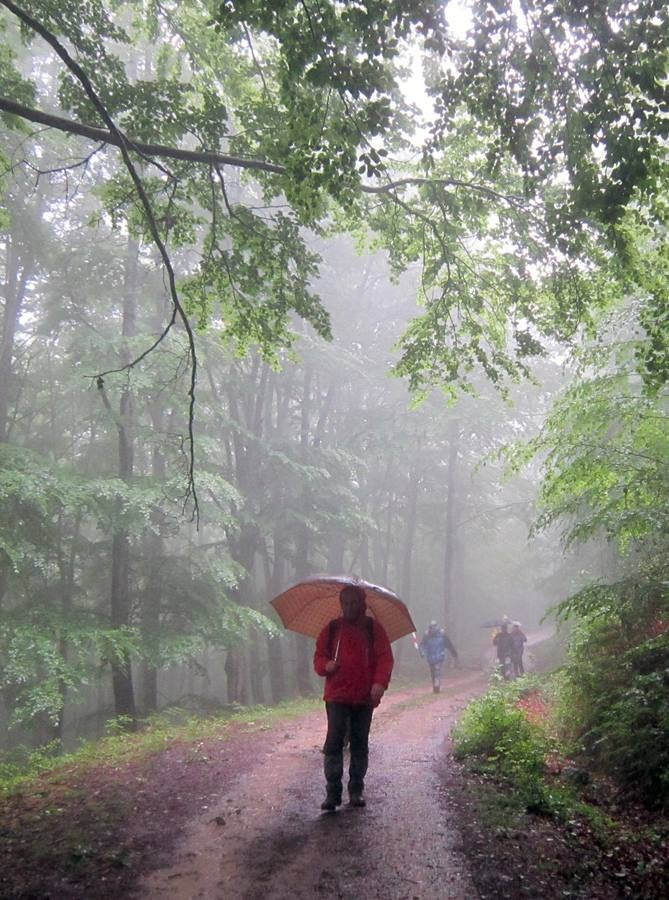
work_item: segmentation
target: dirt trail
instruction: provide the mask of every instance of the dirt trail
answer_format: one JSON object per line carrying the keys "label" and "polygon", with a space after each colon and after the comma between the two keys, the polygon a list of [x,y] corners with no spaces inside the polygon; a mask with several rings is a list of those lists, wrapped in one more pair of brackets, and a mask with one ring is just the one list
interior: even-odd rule
{"label": "dirt trail", "polygon": [[290,724],[284,738],[267,758],[211,804],[205,815],[193,821],[175,851],[172,866],[152,872],[138,886],[142,900],[282,900],[286,898],[375,898],[379,900],[474,900],[478,896],[471,882],[439,781],[438,766],[453,720],[468,699],[485,689],[485,673],[457,673],[445,683],[443,693],[435,696],[428,687],[397,693],[390,691],[376,713],[370,737],[370,767],[366,787],[367,808],[353,809],[344,805],[336,814],[322,814],[319,808],[324,792],[320,747],[324,736],[324,713],[318,712]]}

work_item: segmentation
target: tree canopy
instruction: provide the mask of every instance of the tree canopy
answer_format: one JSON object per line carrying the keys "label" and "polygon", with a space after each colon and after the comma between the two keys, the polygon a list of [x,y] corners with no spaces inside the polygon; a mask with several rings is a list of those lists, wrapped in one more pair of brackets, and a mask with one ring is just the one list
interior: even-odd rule
{"label": "tree canopy", "polygon": [[[472,370],[481,366],[497,383],[528,371],[527,361],[544,350],[546,338],[570,338],[614,292],[629,288],[630,269],[614,273],[610,257],[624,262],[628,210],[664,222],[663,186],[666,178],[668,12],[662,2],[550,3],[473,2],[468,36],[458,40],[449,26],[448,8],[437,2],[336,2],[136,3],[16,3],[6,0],[6,27],[19,22],[25,39],[46,39],[59,57],[58,103],[69,120],[41,108],[46,97],[39,82],[22,78],[6,52],[1,72],[5,120],[32,119],[99,142],[92,150],[82,148],[82,165],[108,144],[122,148],[127,171],[111,173],[103,198],[109,213],[158,245],[166,268],[176,247],[196,244],[200,260],[170,289],[175,310],[185,327],[194,316],[201,327],[224,323],[224,337],[241,349],[255,343],[267,354],[291,341],[289,319],[294,310],[324,336],[329,334],[328,314],[310,287],[319,261],[305,243],[305,229],[350,228],[387,247],[397,272],[420,263],[425,311],[406,332],[398,369],[417,390],[445,384],[467,386]],[[427,142],[416,128],[423,114],[406,96],[409,47],[419,47],[434,108]],[[601,263],[609,265],[607,291],[596,276]],[[132,49],[139,37],[148,42],[142,60]],[[206,220],[206,237],[195,239],[194,224]]]}

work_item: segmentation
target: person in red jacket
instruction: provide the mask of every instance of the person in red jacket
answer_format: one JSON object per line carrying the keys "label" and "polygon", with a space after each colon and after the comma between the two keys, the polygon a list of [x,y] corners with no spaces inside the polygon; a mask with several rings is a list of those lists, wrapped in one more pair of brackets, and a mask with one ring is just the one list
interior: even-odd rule
{"label": "person in red jacket", "polygon": [[325,811],[333,811],[342,803],[343,747],[347,730],[350,738],[349,799],[351,806],[364,806],[364,780],[368,766],[368,737],[374,708],[378,705],[389,683],[393,665],[393,656],[388,637],[383,627],[378,622],[367,615],[365,592],[361,587],[350,585],[343,588],[340,593],[341,616],[324,627],[317,640],[314,658],[314,668],[317,674],[325,677],[324,697],[327,715],[327,734],[323,750],[326,785],[326,798],[320,807]]}

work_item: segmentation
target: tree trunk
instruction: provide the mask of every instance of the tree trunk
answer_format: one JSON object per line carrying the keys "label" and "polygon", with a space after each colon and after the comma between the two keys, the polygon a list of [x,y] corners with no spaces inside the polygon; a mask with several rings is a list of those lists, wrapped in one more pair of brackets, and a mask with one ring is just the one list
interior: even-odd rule
{"label": "tree trunk", "polygon": [[[400,595],[410,608],[413,604],[411,594],[412,588],[412,572],[413,550],[416,529],[417,513],[417,505],[419,486],[419,477],[417,472],[412,472],[409,477],[406,498],[406,524],[403,541],[401,571],[399,580],[400,586]],[[395,670],[399,670],[406,642],[400,641],[395,652]]]}
{"label": "tree trunk", "polygon": [[340,574],[344,572],[344,558],[346,542],[346,536],[341,532],[336,532],[332,534],[328,543],[327,554],[327,572],[333,574]]}
{"label": "tree trunk", "polygon": [[[13,379],[13,364],[16,334],[26,287],[31,267],[21,260],[14,233],[8,236],[5,266],[4,301],[4,313],[2,321],[2,332],[0,336],[0,442],[8,441],[10,432],[9,417]],[[15,685],[3,685],[0,689],[4,710],[0,709],[0,719],[9,720],[14,710],[17,696]],[[8,587],[7,570],[3,566],[0,570],[0,610]]]}
{"label": "tree trunk", "polygon": [[[287,695],[285,678],[282,640],[278,638],[269,638],[267,642],[271,693],[273,703],[277,703],[283,700]],[[276,596],[284,587],[285,557],[284,540],[280,532],[276,531],[273,538],[273,563],[270,575],[269,587],[271,596]]]}
{"label": "tree trunk", "polygon": [[[130,570],[130,541],[127,529],[119,524],[122,518],[123,501],[120,496],[116,502],[116,513],[112,543],[111,582],[111,623],[114,630],[128,627],[131,623]],[[132,435],[132,423],[133,405],[130,388],[126,385],[121,395],[117,422],[118,442],[118,474],[123,481],[129,482],[133,476],[134,462],[134,451]],[[116,716],[125,716],[134,722],[136,717],[131,661],[128,652],[121,657],[113,660],[111,665],[115,712]],[[129,239],[128,246],[124,292],[122,333],[124,338],[132,338],[136,333],[136,309],[138,250],[137,243]],[[124,363],[130,360],[130,351],[124,347]]]}
{"label": "tree trunk", "polygon": [[381,550],[380,582],[384,585],[389,585],[389,570],[390,558],[392,550],[392,543],[393,521],[396,502],[396,496],[394,491],[389,489],[387,503],[385,533]]}
{"label": "tree trunk", "polygon": [[265,694],[263,682],[263,671],[264,667],[262,658],[258,633],[254,630],[250,637],[249,648],[249,683],[252,703],[258,705],[265,705]]}
{"label": "tree trunk", "polygon": [[[231,444],[235,484],[244,495],[253,496],[261,466],[259,444],[263,437],[263,429],[266,418],[265,410],[271,371],[257,355],[251,362],[251,372],[242,385],[238,362],[231,366],[228,380],[227,403],[230,416],[240,427],[232,430]],[[229,666],[226,662],[226,674],[229,673],[228,695],[233,694],[238,702],[264,702],[262,663],[257,635],[251,635],[247,655],[245,646],[241,646],[229,656]],[[256,555],[259,546],[258,529],[254,522],[243,527],[239,536],[229,536],[230,550],[233,559],[242,566],[247,574],[242,585],[233,593],[238,603],[253,607],[254,603],[249,601]],[[213,394],[218,398],[219,393],[214,381],[210,378]],[[253,435],[252,440],[247,437],[247,432]]]}
{"label": "tree trunk", "polygon": [[16,334],[27,283],[31,269],[20,257],[19,252],[10,236],[7,242],[6,274],[4,288],[5,303],[0,346],[0,441],[7,441],[9,436],[9,413],[13,372],[12,367]]}
{"label": "tree trunk", "polygon": [[[162,565],[164,557],[164,541],[162,533],[163,513],[158,509],[153,509],[151,513],[152,528],[147,533],[145,543],[148,565],[147,581],[141,609],[141,627],[144,646],[150,646],[155,643],[160,627],[161,604],[163,592],[163,582]],[[158,710],[158,668],[152,659],[143,659],[141,666],[141,684],[140,705],[143,715]],[[163,482],[166,474],[165,458],[159,446],[154,443],[151,460],[151,470],[153,478],[159,482]],[[153,433],[160,434],[163,429],[163,421],[162,410],[154,405],[151,411]]]}
{"label": "tree trunk", "polygon": [[[298,692],[302,696],[313,696],[314,688],[312,680],[312,665],[313,643],[303,635],[295,634],[294,639],[296,662],[296,675]],[[302,580],[309,572],[308,556],[309,550],[309,536],[305,526],[299,530],[296,552],[296,566],[295,571],[296,581]]]}
{"label": "tree trunk", "polygon": [[[73,526],[71,545],[69,555],[65,559],[60,551],[62,544],[62,532],[63,528],[62,515],[59,519],[59,556],[58,560],[61,588],[61,606],[63,617],[66,621],[71,613],[74,590],[75,574],[75,564],[78,548],[78,542],[81,524],[81,513],[78,513]],[[62,744],[64,735],[64,720],[67,697],[67,688],[65,682],[61,680],[60,689],[62,704],[58,716],[55,735]],[[59,654],[66,663],[68,652],[67,641],[61,635],[59,642]]]}
{"label": "tree trunk", "polygon": [[415,472],[410,475],[407,487],[406,504],[406,524],[402,552],[402,570],[400,576],[400,595],[407,604],[411,604],[413,552],[417,518],[417,506],[419,487],[419,477]]}
{"label": "tree trunk", "polygon": [[315,691],[312,678],[313,666],[313,641],[303,635],[295,634],[294,639],[296,655],[296,668],[297,688],[300,695],[306,697],[313,696]]}
{"label": "tree trunk", "polygon": [[224,670],[226,675],[227,697],[228,703],[241,703],[242,693],[241,662],[241,655],[238,647],[234,646],[227,649]]}
{"label": "tree trunk", "polygon": [[451,631],[453,611],[456,600],[454,596],[454,583],[455,579],[454,564],[456,550],[458,507],[458,460],[460,440],[459,425],[459,420],[454,420],[450,432],[447,480],[446,515],[444,555],[444,627]]}
{"label": "tree trunk", "polygon": [[[257,527],[252,522],[241,527],[239,534],[229,537],[230,551],[233,559],[240,564],[246,573],[240,585],[231,592],[232,599],[241,606],[243,597],[250,595],[251,578],[254,566],[258,539]],[[229,702],[236,702],[246,705],[252,702],[253,694],[249,670],[245,660],[244,640],[240,638],[240,645],[228,650],[225,670],[228,677],[228,684],[227,689]]]}
{"label": "tree trunk", "polygon": [[[300,695],[309,696],[313,695],[312,670],[312,644],[304,635],[294,634],[297,688]],[[304,374],[303,392],[301,407],[300,432],[300,453],[302,465],[307,465],[309,461],[309,439],[311,424],[311,406],[312,372],[308,366]],[[295,580],[300,581],[311,572],[310,558],[311,550],[310,534],[305,521],[298,526],[295,550]],[[309,485],[305,484],[301,495],[300,502],[305,518],[312,504],[312,495]]]}
{"label": "tree trunk", "polygon": [[[130,546],[127,532],[123,531],[113,536],[112,547],[111,600],[111,624],[113,629],[120,629],[129,625],[131,612],[129,582]],[[128,717],[133,720],[136,715],[130,654],[124,653],[121,658],[115,658],[111,663],[115,715]],[[121,507],[119,502],[117,507],[120,512]]]}

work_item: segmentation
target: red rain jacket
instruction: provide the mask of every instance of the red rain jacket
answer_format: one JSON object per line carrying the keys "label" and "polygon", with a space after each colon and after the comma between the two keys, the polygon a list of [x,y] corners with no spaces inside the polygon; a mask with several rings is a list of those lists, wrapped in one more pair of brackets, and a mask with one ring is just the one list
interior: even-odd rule
{"label": "red rain jacket", "polygon": [[[370,640],[365,614],[359,621],[351,623],[341,617],[335,620],[332,636],[332,647],[328,646],[330,642],[330,623],[324,627],[318,636],[314,658],[314,669],[319,676],[325,676],[324,700],[352,704],[371,704],[370,693],[372,684],[378,683],[388,688],[394,662],[390,643],[384,628],[373,618],[373,640]],[[339,644],[337,658],[340,665],[336,672],[328,675],[325,670],[326,664],[336,653]]]}

